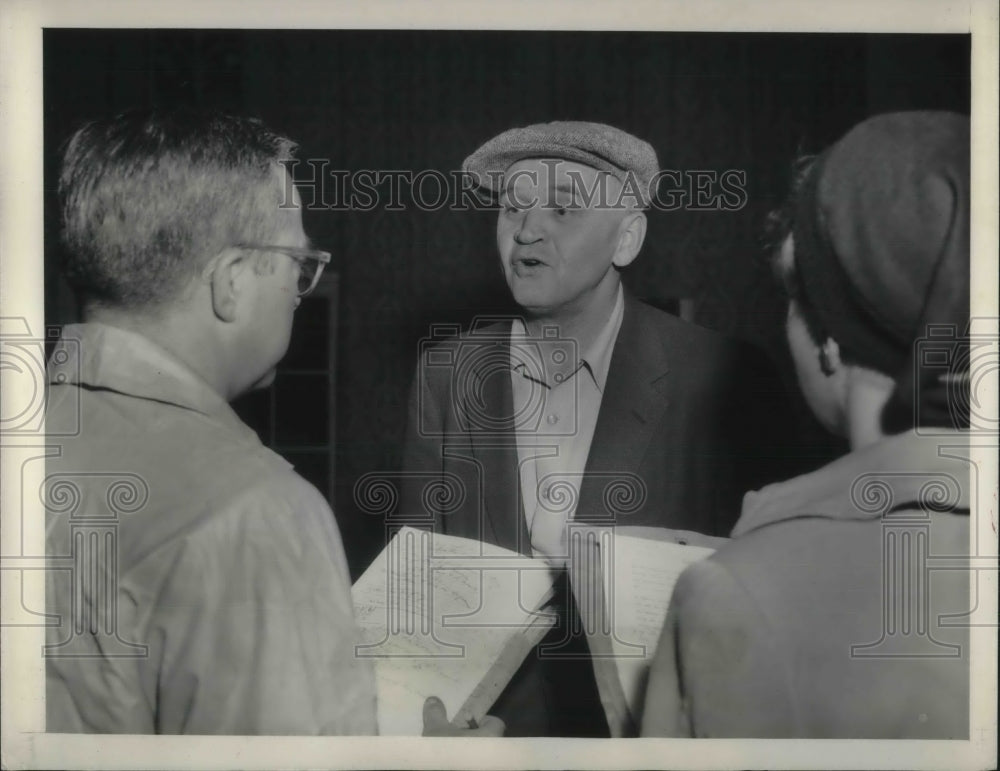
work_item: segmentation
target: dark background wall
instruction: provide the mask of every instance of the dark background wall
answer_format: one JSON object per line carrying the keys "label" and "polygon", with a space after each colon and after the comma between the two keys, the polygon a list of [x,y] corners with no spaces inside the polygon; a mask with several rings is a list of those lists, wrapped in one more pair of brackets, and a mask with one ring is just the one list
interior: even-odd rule
{"label": "dark background wall", "polygon": [[[739,211],[652,211],[644,252],[624,277],[633,292],[663,306],[680,297],[693,299],[698,323],[759,343],[778,362],[794,391],[780,332],[784,308],[767,268],[761,242],[761,223],[785,193],[790,161],[799,154],[820,149],[867,115],[898,109],[969,109],[969,37],[965,36],[374,31],[46,30],[44,40],[47,315],[53,325],[74,319],[75,307],[57,272],[58,245],[54,187],[59,146],[82,121],[130,107],[189,104],[254,115],[300,142],[299,158],[326,159],[328,170],[453,169],[484,140],[512,126],[557,119],[595,120],[616,125],[651,142],[665,169],[746,172],[747,201]],[[399,196],[404,210],[338,211],[311,209],[305,213],[305,227],[317,244],[333,252],[340,288],[336,413],[337,417],[335,509],[355,574],[366,565],[382,542],[382,523],[359,513],[351,492],[360,474],[399,467],[406,398],[420,340],[432,322],[468,323],[476,314],[511,311],[495,253],[493,213],[418,210],[404,187]],[[798,404],[802,432],[816,447],[817,462],[836,447]],[[303,164],[296,174],[308,177],[312,170]]]}

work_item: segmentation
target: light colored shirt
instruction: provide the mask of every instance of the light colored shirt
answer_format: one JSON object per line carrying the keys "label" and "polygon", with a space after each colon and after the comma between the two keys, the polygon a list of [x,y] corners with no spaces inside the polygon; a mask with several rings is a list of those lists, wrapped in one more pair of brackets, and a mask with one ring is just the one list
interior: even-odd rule
{"label": "light colored shirt", "polygon": [[[516,318],[511,327],[511,378],[521,493],[533,553],[544,557],[555,567],[565,566],[567,556],[567,525],[574,517],[580,489],[601,404],[615,342],[622,323],[624,308],[623,290],[619,287],[617,298],[608,320],[587,350],[580,352],[574,342],[543,331],[543,338],[528,338],[523,322]],[[550,374],[556,370],[569,373],[563,376]],[[576,366],[565,366],[566,361],[575,361]]]}
{"label": "light colored shirt", "polygon": [[170,354],[139,335],[101,324],[68,325],[49,363],[48,427],[54,434],[80,417],[79,435],[65,439],[47,467],[47,610],[61,621],[47,630],[47,714],[49,731],[80,732],[244,734],[371,734],[376,732],[374,679],[369,665],[354,656],[357,639],[346,559],[332,512],[323,497],[281,458],[267,449],[212,388]]}

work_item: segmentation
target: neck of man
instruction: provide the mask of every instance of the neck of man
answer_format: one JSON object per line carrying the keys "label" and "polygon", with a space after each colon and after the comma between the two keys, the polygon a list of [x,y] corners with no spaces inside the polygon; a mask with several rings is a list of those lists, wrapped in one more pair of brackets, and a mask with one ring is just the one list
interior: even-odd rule
{"label": "neck of man", "polygon": [[224,351],[212,344],[212,336],[199,326],[197,315],[187,307],[164,307],[153,310],[146,308],[140,310],[96,305],[86,306],[83,315],[85,322],[105,324],[140,335],[166,351],[206,382],[210,387],[228,401],[236,396],[226,375]]}
{"label": "neck of man", "polygon": [[528,308],[524,308],[526,316],[525,323],[527,334],[531,337],[542,337],[544,327],[556,327],[560,338],[574,340],[581,355],[591,347],[610,318],[615,305],[620,287],[620,279],[613,267],[603,281],[588,293],[579,298],[577,302],[552,310],[535,311]]}

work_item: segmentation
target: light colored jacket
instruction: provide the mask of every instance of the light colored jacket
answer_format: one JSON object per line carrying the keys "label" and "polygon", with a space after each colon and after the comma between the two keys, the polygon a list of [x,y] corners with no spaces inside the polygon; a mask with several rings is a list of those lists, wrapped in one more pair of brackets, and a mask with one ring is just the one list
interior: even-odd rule
{"label": "light colored jacket", "polygon": [[[357,637],[346,562],[333,514],[323,497],[276,454],[268,450],[213,389],[165,351],[139,335],[98,323],[68,326],[51,359],[47,427],[60,451],[48,459],[45,495],[47,514],[47,611],[57,623],[47,627],[47,728],[59,732],[236,734],[370,734],[375,732],[375,687],[370,666],[353,655]],[[65,426],[79,426],[77,435],[59,435]]]}
{"label": "light colored jacket", "polygon": [[969,678],[968,635],[962,616],[970,611],[968,588],[970,469],[967,435],[953,432],[936,436],[902,434],[850,454],[813,473],[748,494],[731,544],[684,572],[675,590],[649,680],[642,730],[648,736],[744,737],[967,738]]}

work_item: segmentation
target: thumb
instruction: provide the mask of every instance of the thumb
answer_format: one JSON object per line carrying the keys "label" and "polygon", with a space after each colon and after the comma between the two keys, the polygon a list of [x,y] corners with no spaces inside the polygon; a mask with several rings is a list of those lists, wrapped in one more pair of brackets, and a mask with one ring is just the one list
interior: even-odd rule
{"label": "thumb", "polygon": [[439,698],[431,696],[427,698],[424,703],[423,710],[423,720],[425,732],[429,729],[441,728],[448,725],[447,713],[445,706]]}

